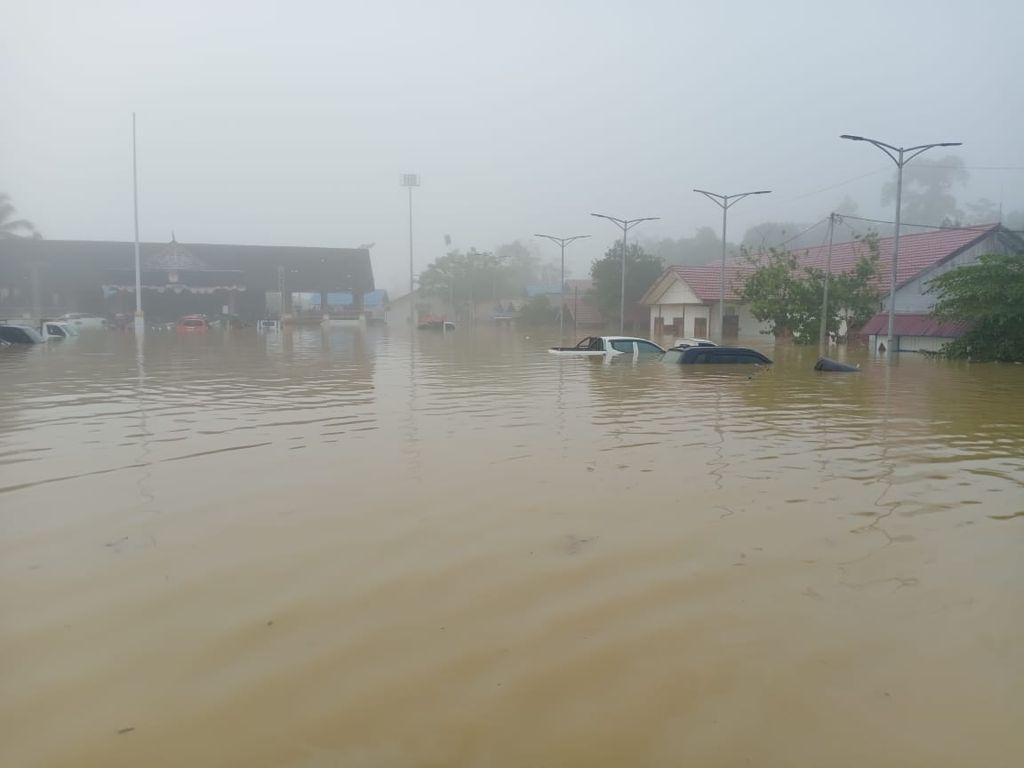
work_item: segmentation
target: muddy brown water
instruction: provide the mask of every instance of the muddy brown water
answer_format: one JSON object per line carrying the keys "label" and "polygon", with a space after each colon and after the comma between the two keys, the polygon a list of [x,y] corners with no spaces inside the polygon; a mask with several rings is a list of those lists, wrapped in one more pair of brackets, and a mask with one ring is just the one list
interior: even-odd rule
{"label": "muddy brown water", "polygon": [[771,369],[751,371],[558,358],[545,353],[550,333],[486,329],[415,338],[385,329],[314,329],[262,336],[245,331],[196,337],[99,335],[33,349],[0,351],[0,764],[17,766],[1018,766],[1024,747],[1024,366],[951,364],[905,354],[892,366],[852,352],[859,374],[815,374],[813,350],[763,348],[778,361]]}

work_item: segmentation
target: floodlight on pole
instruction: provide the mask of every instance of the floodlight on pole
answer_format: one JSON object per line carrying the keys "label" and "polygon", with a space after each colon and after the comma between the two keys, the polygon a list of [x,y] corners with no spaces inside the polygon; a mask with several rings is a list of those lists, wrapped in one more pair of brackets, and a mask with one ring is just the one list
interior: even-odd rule
{"label": "floodlight on pole", "polygon": [[867,142],[874,145],[888,156],[897,166],[897,185],[895,227],[891,268],[891,278],[887,338],[887,350],[895,352],[893,347],[894,333],[895,297],[897,286],[897,272],[901,219],[901,207],[903,172],[903,167],[917,156],[932,148],[961,146],[963,142],[943,142],[907,147],[897,147],[878,140],[861,136],[844,134],[839,137],[846,140]]}
{"label": "floodlight on pole", "polygon": [[565,238],[536,233],[534,236],[547,239],[559,245],[561,250],[560,297],[560,304],[559,313],[560,327],[559,344],[564,343],[564,319],[565,297],[565,247],[575,241],[581,239],[589,238],[591,235],[579,235]]}
{"label": "floodlight on pole", "polygon": [[412,192],[414,187],[420,186],[420,177],[416,174],[402,174],[400,177],[400,185],[404,187],[408,188],[409,214],[409,277],[410,319],[411,327],[415,329],[416,323],[416,307],[414,291],[413,233]]}
{"label": "floodlight on pole", "polygon": [[636,225],[645,221],[657,220],[661,217],[647,217],[632,219],[623,219],[607,215],[594,213],[590,215],[600,218],[606,219],[616,224],[622,231],[621,279],[620,286],[620,324],[619,333],[622,334],[624,330],[625,280],[626,269],[627,235],[628,231]]}
{"label": "floodlight on pole", "polygon": [[727,214],[729,207],[748,196],[754,195],[769,194],[771,190],[762,190],[726,195],[695,188],[693,191],[703,195],[721,207],[723,212],[721,269],[720,278],[720,292],[718,326],[718,335],[720,343],[724,335],[725,278],[727,244]]}

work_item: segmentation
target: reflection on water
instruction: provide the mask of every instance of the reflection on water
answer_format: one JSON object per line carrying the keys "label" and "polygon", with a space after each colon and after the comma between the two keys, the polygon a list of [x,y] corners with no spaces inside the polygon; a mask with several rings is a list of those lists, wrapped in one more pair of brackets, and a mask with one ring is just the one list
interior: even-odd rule
{"label": "reflection on water", "polygon": [[1019,553],[1024,540],[1024,368],[1013,366],[966,366],[906,355],[891,366],[851,353],[864,370],[852,375],[814,373],[814,350],[776,348],[771,369],[733,370],[547,356],[545,342],[508,329],[439,335],[339,328],[258,335],[241,331],[197,337],[104,335],[0,354],[0,569],[0,655],[5,660],[0,732],[5,765],[92,766],[165,764],[305,766],[520,765],[1013,765],[1023,749],[1024,593]]}

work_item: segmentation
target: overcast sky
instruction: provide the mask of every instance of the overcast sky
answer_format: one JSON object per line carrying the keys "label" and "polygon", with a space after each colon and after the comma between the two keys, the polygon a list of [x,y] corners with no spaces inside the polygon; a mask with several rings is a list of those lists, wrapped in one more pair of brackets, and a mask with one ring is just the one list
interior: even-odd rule
{"label": "overcast sky", "polygon": [[619,235],[612,224],[589,217],[592,210],[623,217],[661,216],[641,229],[648,236],[689,236],[700,225],[720,226],[720,210],[691,188],[730,192],[767,188],[775,193],[743,201],[730,211],[730,240],[764,219],[815,221],[850,193],[864,215],[892,215],[879,198],[892,164],[870,145],[839,141],[839,133],[857,133],[904,145],[959,139],[973,181],[961,200],[985,195],[1011,209],[1024,207],[1024,172],[987,167],[1024,168],[1024,90],[1020,50],[1024,3],[1014,0],[903,2],[698,2],[420,1],[262,2],[258,0],[85,1],[7,0],[0,29],[0,187],[49,239],[132,239],[130,123],[133,109],[138,115],[141,238],[197,242],[354,246],[370,242],[378,284],[400,293],[408,272],[407,197],[398,184],[400,172],[422,175],[413,203],[417,271],[442,252],[445,233],[457,247],[486,249],[537,232],[595,235],[573,248],[571,266],[578,277]]}

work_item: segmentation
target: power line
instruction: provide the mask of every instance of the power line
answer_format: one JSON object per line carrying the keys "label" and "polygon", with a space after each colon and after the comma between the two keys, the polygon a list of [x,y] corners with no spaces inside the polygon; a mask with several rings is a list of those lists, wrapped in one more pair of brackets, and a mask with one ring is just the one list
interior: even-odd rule
{"label": "power line", "polygon": [[831,185],[820,189],[802,194],[795,197],[783,199],[782,202],[789,202],[799,200],[844,186],[879,173],[888,170],[888,166],[877,168],[869,172]]}
{"label": "power line", "polygon": [[[938,230],[978,230],[978,231],[991,229],[994,225],[994,223],[970,225],[930,225],[901,222],[901,227],[909,227]],[[894,225],[895,221],[874,219],[843,214],[842,218],[872,223]],[[1024,230],[1004,230],[1017,234],[1024,233]]]}

